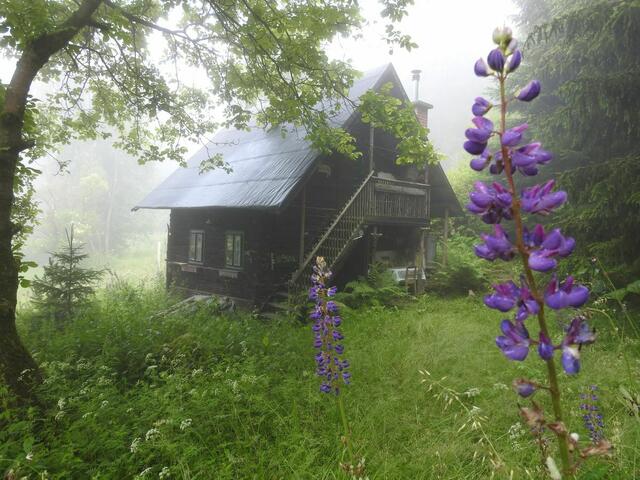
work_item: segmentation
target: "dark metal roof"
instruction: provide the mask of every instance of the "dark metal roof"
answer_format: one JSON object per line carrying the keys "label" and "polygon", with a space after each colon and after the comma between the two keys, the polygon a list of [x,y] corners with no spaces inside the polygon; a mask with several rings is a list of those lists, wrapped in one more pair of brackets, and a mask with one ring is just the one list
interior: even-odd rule
{"label": "dark metal roof", "polygon": [[[275,210],[282,208],[289,197],[296,192],[300,182],[310,173],[319,154],[305,138],[306,133],[303,129],[289,131],[284,137],[279,129],[265,131],[259,128],[253,128],[247,131],[231,129],[222,130],[215,134],[210,143],[188,160],[186,168],[179,168],[135,206],[134,211],[140,208],[151,209],[165,209],[211,207]],[[440,165],[432,167],[434,174],[431,179],[434,216],[440,216],[439,207],[449,206],[451,216],[460,215],[462,210]],[[402,85],[392,65],[388,64],[363,74],[351,87],[348,97],[354,104],[367,90],[379,88],[385,80]],[[221,168],[200,174],[200,162],[220,153],[231,168],[230,174]],[[334,125],[348,128],[355,117],[353,105],[345,101],[341,110],[331,121]]]}
{"label": "dark metal roof", "polygon": [[[281,207],[298,183],[311,168],[319,153],[307,141],[303,130],[289,132],[283,137],[279,129],[268,131],[256,128],[246,131],[230,129],[219,131],[208,145],[195,154],[188,162],[187,168],[179,168],[140,202],[134,209],[144,208],[161,209],[211,207],[274,209]],[[389,64],[366,73],[355,82],[349,93],[349,99],[354,102],[368,90],[374,88],[387,70],[394,68]],[[216,154],[221,154],[224,160],[232,169],[230,174],[219,168],[200,174],[199,167],[200,163]],[[345,101],[342,110],[332,121],[335,125],[346,126],[353,113],[353,108]]]}

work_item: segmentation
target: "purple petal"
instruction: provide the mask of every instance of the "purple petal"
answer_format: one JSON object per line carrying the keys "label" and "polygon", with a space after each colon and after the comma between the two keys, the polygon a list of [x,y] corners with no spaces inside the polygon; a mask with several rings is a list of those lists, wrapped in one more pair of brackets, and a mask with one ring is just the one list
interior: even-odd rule
{"label": "purple petal", "polygon": [[498,72],[502,72],[504,68],[505,63],[505,59],[502,52],[498,47],[490,52],[487,58],[487,62],[490,67],[494,70]]}
{"label": "purple petal", "polygon": [[480,154],[483,152],[486,147],[486,143],[480,143],[469,140],[463,144],[463,148],[469,153],[475,155]]}
{"label": "purple petal", "polygon": [[536,98],[539,94],[541,90],[541,86],[539,80],[533,80],[527,84],[524,88],[520,90],[516,96],[519,100],[528,102]]}
{"label": "purple petal", "polygon": [[581,285],[576,285],[567,295],[567,303],[569,306],[577,308],[583,305],[588,301],[589,295],[589,290],[585,287]]}
{"label": "purple petal", "polygon": [[528,262],[530,268],[536,271],[543,272],[547,272],[551,270],[556,267],[557,263],[555,259],[549,257],[538,251],[530,254]]}
{"label": "purple petal", "polygon": [[571,375],[576,374],[580,371],[580,358],[579,351],[576,347],[564,346],[562,352],[562,365],[566,373]]}
{"label": "purple petal", "polygon": [[488,76],[490,73],[489,68],[487,64],[484,60],[485,59],[479,58],[476,62],[474,66],[474,72],[477,76],[484,77]]}
{"label": "purple petal", "polygon": [[516,49],[511,55],[508,60],[507,63],[506,67],[507,72],[511,72],[517,69],[520,64],[522,59],[522,55],[521,51]]}

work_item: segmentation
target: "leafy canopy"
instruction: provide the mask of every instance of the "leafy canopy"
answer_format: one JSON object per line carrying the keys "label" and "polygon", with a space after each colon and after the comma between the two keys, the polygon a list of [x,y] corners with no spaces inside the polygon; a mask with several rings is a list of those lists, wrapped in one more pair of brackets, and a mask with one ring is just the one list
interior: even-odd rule
{"label": "leafy canopy", "polygon": [[[221,126],[248,127],[252,121],[263,127],[288,125],[292,128],[304,127],[317,147],[335,149],[348,155],[354,155],[353,141],[346,132],[328,126],[328,121],[341,107],[340,102],[326,102],[344,97],[356,73],[346,62],[330,60],[324,49],[336,36],[356,35],[364,22],[356,0],[103,0],[88,24],[62,50],[51,57],[41,72],[39,79],[56,86],[40,102],[35,128],[27,135],[36,136],[40,145],[56,145],[76,138],[91,139],[112,134],[105,126],[115,127],[119,137],[118,146],[139,157],[141,161],[168,159],[183,162],[186,142],[206,142],[207,135]],[[0,51],[6,55],[17,57],[42,36],[55,34],[82,2],[67,0],[0,0]],[[393,25],[402,19],[413,0],[381,0],[382,14],[389,22],[386,31],[388,44],[409,48],[416,46]],[[214,168],[223,165],[223,158],[212,158],[206,168]],[[192,77],[197,71],[206,74],[206,80],[199,85]]]}

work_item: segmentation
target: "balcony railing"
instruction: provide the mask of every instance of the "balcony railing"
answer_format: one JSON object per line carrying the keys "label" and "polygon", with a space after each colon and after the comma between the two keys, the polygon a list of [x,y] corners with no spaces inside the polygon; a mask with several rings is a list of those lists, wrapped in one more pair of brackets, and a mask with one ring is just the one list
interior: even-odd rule
{"label": "balcony railing", "polygon": [[404,219],[422,220],[426,220],[428,216],[428,185],[419,183],[388,179],[376,177],[371,177],[374,184],[374,197],[368,212],[368,217],[372,219],[384,219],[400,221]]}

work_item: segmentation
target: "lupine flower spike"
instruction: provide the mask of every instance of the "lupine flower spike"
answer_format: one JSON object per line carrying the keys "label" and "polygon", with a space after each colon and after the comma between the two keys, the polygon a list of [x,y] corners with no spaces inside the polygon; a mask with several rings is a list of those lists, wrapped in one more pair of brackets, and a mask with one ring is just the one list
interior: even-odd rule
{"label": "lupine flower spike", "polygon": [[309,298],[315,302],[315,306],[309,317],[314,320],[313,330],[314,334],[314,347],[318,350],[315,357],[316,363],[316,373],[322,380],[320,388],[322,392],[338,395],[343,385],[349,385],[351,376],[348,361],[343,358],[344,348],[342,341],[344,337],[339,328],[342,322],[336,303],[331,299],[336,293],[336,287],[326,287],[331,275],[324,258],[318,257],[311,276],[312,286],[309,292]]}
{"label": "lupine flower spike", "polygon": [[[523,417],[530,425],[545,426],[557,436],[563,472],[568,475],[574,474],[575,463],[570,457],[570,451],[575,456],[577,441],[564,425],[554,353],[559,349],[562,368],[568,375],[579,373],[581,348],[595,341],[595,334],[589,327],[584,316],[576,315],[569,325],[561,342],[554,345],[545,316],[545,305],[553,310],[581,308],[589,299],[589,289],[576,282],[571,274],[561,281],[554,272],[559,260],[570,255],[575,247],[575,240],[556,229],[545,230],[539,223],[529,229],[524,223],[523,214],[548,216],[567,201],[567,193],[556,189],[554,180],[517,191],[515,175],[533,176],[553,159],[551,153],[543,149],[540,142],[526,140],[528,127],[527,123],[506,127],[507,102],[506,85],[508,76],[520,66],[523,56],[512,36],[511,30],[505,27],[494,30],[493,39],[497,47],[490,51],[486,59],[479,59],[474,66],[474,73],[481,77],[494,76],[499,82],[500,102],[495,104],[482,97],[476,98],[472,106],[474,128],[466,129],[463,148],[475,157],[469,162],[472,170],[481,171],[488,167],[491,174],[504,176],[505,184],[495,180],[489,185],[477,181],[469,197],[468,210],[493,226],[493,234],[481,234],[482,242],[474,247],[477,256],[490,261],[500,260],[509,261],[519,256],[523,266],[523,273],[519,283],[511,281],[494,285],[494,292],[484,297],[484,302],[488,307],[504,313],[513,311],[513,320],[503,319],[500,325],[501,333],[494,342],[508,360],[525,361],[532,347],[538,351],[536,356],[546,363],[548,385],[544,386],[526,379],[517,379],[513,385],[520,397],[528,398],[542,388],[552,396],[554,421],[548,423],[541,408],[534,403],[534,409],[522,408]],[[541,92],[540,81],[533,80],[513,95],[515,99],[525,102],[533,101]],[[498,128],[483,116],[492,108],[500,109]],[[536,275],[552,273],[544,289]],[[530,317],[537,317],[537,331],[531,331],[533,325],[525,326]],[[586,455],[599,454],[606,446],[600,443]],[[501,224],[513,220],[515,228],[506,228]],[[515,231],[515,239],[508,236],[510,231]]]}

